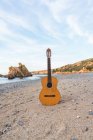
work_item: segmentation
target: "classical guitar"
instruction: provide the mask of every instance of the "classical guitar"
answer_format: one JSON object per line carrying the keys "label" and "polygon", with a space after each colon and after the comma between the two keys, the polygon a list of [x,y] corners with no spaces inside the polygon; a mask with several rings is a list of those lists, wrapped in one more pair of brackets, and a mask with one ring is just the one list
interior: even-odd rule
{"label": "classical guitar", "polygon": [[42,79],[41,83],[42,81],[42,87],[43,87],[40,93],[39,98],[41,102],[43,105],[48,105],[46,106],[50,105],[49,106],[57,104],[61,99],[61,96],[57,88],[57,84],[58,82],[56,78],[51,76],[51,49],[48,48],[46,52],[47,58],[47,62],[48,72],[48,76],[43,78]]}

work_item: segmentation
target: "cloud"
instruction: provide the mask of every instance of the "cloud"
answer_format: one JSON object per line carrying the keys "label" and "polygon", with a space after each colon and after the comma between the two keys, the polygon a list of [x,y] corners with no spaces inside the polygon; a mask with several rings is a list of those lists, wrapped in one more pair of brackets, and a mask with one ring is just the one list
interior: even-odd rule
{"label": "cloud", "polygon": [[61,21],[62,23],[62,12],[68,9],[69,8],[71,1],[70,4],[68,0],[62,1],[64,0],[42,0],[43,3],[47,6],[50,11],[50,12],[55,20],[60,23]]}
{"label": "cloud", "polygon": [[50,36],[52,38],[58,39],[60,37],[60,33],[57,29],[57,25],[56,24],[52,18],[50,15],[49,17],[49,15],[44,17],[44,15],[40,12],[41,13],[37,13],[38,19],[39,17],[38,22],[40,26],[43,31],[43,32],[45,35],[46,36]]}
{"label": "cloud", "polygon": [[5,22],[7,23],[5,24],[12,24],[25,29],[32,31],[34,31],[33,27],[32,29],[31,27],[31,23],[29,23],[25,17],[21,15],[22,16],[17,15],[13,13],[8,12],[3,10],[0,10],[0,19]]}
{"label": "cloud", "polygon": [[82,37],[83,35],[84,37],[84,33],[80,27],[79,22],[76,16],[70,15],[68,16],[67,17],[67,23],[72,33],[72,34],[77,35]]}
{"label": "cloud", "polygon": [[78,20],[77,16],[69,15],[68,17],[67,15],[67,20],[66,20],[68,25],[70,29],[69,36],[71,39],[74,39],[75,36],[79,36],[80,37],[85,38],[85,39],[87,42],[88,43],[92,45],[93,45],[93,34],[91,34],[86,30],[82,29],[80,25],[80,21]]}

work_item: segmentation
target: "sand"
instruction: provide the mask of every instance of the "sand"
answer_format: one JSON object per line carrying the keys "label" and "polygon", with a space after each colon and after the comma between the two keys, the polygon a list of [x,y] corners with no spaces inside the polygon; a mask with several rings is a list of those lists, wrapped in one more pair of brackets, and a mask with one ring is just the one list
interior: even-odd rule
{"label": "sand", "polygon": [[39,98],[39,94],[42,87],[41,84],[41,80],[32,81],[28,81],[15,83],[0,85],[0,140],[93,140],[93,73],[89,73],[87,74],[83,74],[61,75],[57,75],[58,81],[59,81],[58,86],[58,88],[60,92],[62,97],[62,101],[58,104],[54,106],[44,106],[40,103]]}

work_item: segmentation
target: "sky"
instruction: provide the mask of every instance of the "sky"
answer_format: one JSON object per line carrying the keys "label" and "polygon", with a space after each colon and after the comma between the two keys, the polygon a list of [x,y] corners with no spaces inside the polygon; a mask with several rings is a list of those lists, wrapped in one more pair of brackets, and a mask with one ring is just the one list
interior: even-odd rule
{"label": "sky", "polygon": [[0,0],[0,73],[7,73],[8,71],[8,67],[11,66],[18,66],[19,61],[20,62],[24,64],[25,64],[30,71],[46,69],[47,67],[46,49],[51,47],[52,53],[51,59],[52,61],[52,68],[55,68],[60,67],[64,65],[73,63],[82,60],[90,58],[93,58],[93,0],[17,0]]}

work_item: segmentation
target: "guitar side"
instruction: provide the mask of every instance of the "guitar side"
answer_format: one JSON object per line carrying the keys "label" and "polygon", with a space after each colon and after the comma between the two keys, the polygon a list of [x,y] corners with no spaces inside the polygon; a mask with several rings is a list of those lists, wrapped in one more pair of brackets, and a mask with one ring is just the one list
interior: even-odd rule
{"label": "guitar side", "polygon": [[57,88],[57,84],[58,82],[56,78],[55,77],[51,77],[52,79],[52,87],[50,88],[47,87],[47,77],[42,78],[42,82],[41,80],[42,84],[42,88],[43,87],[40,93],[39,98],[41,102],[43,105],[48,105],[46,106],[50,105],[51,106],[56,104],[61,100],[61,96]]}

